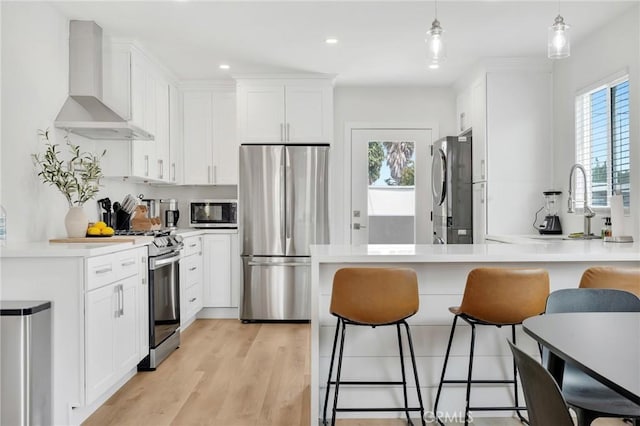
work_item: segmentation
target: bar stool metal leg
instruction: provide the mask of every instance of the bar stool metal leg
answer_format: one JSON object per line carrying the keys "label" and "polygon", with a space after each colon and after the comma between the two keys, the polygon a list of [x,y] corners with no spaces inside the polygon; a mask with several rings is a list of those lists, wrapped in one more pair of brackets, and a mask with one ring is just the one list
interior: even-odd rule
{"label": "bar stool metal leg", "polygon": [[339,353],[335,387],[334,402],[332,413],[332,417],[331,426],[335,426],[337,405],[339,388],[342,363],[345,337],[346,328],[346,324],[343,319],[338,319],[342,324],[340,347]]}
{"label": "bar stool metal leg", "polygon": [[322,422],[324,426],[328,425],[327,424],[327,418],[326,416],[327,412],[328,400],[330,391],[330,387],[333,367],[334,363],[337,344],[338,336],[340,328],[340,319],[338,319],[336,323],[336,327],[332,349],[332,353],[329,368],[326,391],[325,394],[323,414],[323,418]]}
{"label": "bar stool metal leg", "polygon": [[454,318],[450,333],[449,339],[446,351],[443,367],[441,375],[440,381],[437,392],[433,411],[436,419],[438,423],[442,426],[445,424],[441,421],[437,410],[442,389],[443,384],[445,380],[445,376],[448,362],[453,339],[455,331],[458,318],[457,314]]}
{"label": "bar stool metal leg", "polygon": [[474,355],[475,337],[476,328],[475,330],[475,324],[470,323],[471,327],[471,334],[470,351],[468,369],[468,374],[466,392],[465,420],[465,426],[468,426],[470,406],[470,396],[472,377],[472,372]]}
{"label": "bar stool metal leg", "polygon": [[408,408],[408,402],[407,387],[403,353],[401,333],[399,322],[396,326],[398,341],[399,352],[401,369],[402,373],[402,381],[404,401],[405,412],[408,423],[413,426],[409,413]]}
{"label": "bar stool metal leg", "polygon": [[[517,367],[515,357],[513,357],[513,381],[514,385],[515,405],[516,407],[520,407],[518,395],[517,370]],[[515,409],[516,413],[520,421],[528,425],[529,421],[522,415],[519,409]],[[511,327],[512,331],[512,341],[515,346],[516,344],[516,327],[514,323]]]}
{"label": "bar stool metal leg", "polygon": [[412,364],[413,369],[416,388],[419,404],[420,409],[421,421],[422,426],[426,426],[424,411],[424,407],[420,387],[417,370],[414,349],[410,329],[408,323],[405,321],[403,321],[406,330],[409,346]]}

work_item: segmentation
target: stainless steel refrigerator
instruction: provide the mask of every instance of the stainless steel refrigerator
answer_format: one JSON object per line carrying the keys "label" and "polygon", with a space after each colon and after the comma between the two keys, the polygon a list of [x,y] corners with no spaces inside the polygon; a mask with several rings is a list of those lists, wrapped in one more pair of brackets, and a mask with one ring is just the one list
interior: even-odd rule
{"label": "stainless steel refrigerator", "polygon": [[432,147],[432,186],[433,208],[432,216],[434,237],[433,244],[473,244],[472,174],[472,162],[471,137],[464,137],[446,137],[435,141]]}
{"label": "stainless steel refrigerator", "polygon": [[314,244],[325,244],[329,242],[328,210],[328,145],[241,145],[240,150],[239,202],[242,242],[243,282],[240,305],[240,319],[245,321],[262,320],[310,320],[310,256],[309,245]]}

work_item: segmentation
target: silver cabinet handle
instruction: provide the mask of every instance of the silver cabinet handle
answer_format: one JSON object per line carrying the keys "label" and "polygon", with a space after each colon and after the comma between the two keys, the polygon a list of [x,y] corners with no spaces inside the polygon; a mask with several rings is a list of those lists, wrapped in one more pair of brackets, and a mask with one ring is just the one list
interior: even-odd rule
{"label": "silver cabinet handle", "polygon": [[119,285],[120,293],[120,316],[124,316],[124,291],[123,284],[121,284]]}
{"label": "silver cabinet handle", "polygon": [[95,269],[95,274],[102,274],[107,273],[112,271],[112,267],[111,266],[104,268],[96,270]]}
{"label": "silver cabinet handle", "polygon": [[175,162],[171,164],[172,172],[173,177],[171,179],[174,183],[176,180],[176,166]]}
{"label": "silver cabinet handle", "polygon": [[114,292],[116,296],[117,302],[114,313],[114,317],[117,318],[120,316],[120,303],[119,290],[119,286],[117,285],[115,286],[114,287]]}
{"label": "silver cabinet handle", "polygon": [[130,266],[135,264],[137,262],[134,260],[130,260],[132,261],[122,262],[121,265],[123,267]]}
{"label": "silver cabinet handle", "polygon": [[290,123],[287,123],[286,126],[286,141],[290,141]]}
{"label": "silver cabinet handle", "polygon": [[211,183],[211,166],[207,166],[207,172],[208,176],[207,179],[208,183]]}
{"label": "silver cabinet handle", "polygon": [[194,267],[189,268],[189,271],[193,271],[197,269],[198,268],[194,266]]}
{"label": "silver cabinet handle", "polygon": [[367,227],[364,225],[359,224],[361,223],[353,223],[353,226],[352,226],[354,230],[366,229]]}
{"label": "silver cabinet handle", "polygon": [[190,248],[196,247],[197,245],[197,243],[192,243],[194,244],[190,244],[189,247]]}
{"label": "silver cabinet handle", "polygon": [[190,299],[189,298],[189,302],[193,302],[197,300],[197,299],[198,298],[194,297]]}
{"label": "silver cabinet handle", "polygon": [[284,124],[282,123],[280,123],[280,139],[282,143],[284,140]]}
{"label": "silver cabinet handle", "polygon": [[158,177],[159,179],[163,179],[164,175],[163,165],[163,161],[162,159],[158,159],[158,172],[159,170]]}
{"label": "silver cabinet handle", "polygon": [[217,183],[217,166],[214,165],[213,168],[213,182],[214,184]]}
{"label": "silver cabinet handle", "polygon": [[145,176],[149,176],[149,156],[147,155],[144,156],[145,164]]}
{"label": "silver cabinet handle", "polygon": [[485,159],[481,160],[481,167],[480,165],[481,171],[481,178],[484,179],[485,179]]}

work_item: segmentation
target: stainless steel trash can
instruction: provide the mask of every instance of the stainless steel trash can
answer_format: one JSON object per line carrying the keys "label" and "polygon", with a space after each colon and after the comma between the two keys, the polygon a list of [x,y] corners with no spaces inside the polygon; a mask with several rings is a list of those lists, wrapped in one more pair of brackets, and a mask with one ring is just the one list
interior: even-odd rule
{"label": "stainless steel trash can", "polygon": [[52,425],[52,361],[51,336],[52,332],[51,317],[51,301],[0,301],[0,426],[33,425]]}

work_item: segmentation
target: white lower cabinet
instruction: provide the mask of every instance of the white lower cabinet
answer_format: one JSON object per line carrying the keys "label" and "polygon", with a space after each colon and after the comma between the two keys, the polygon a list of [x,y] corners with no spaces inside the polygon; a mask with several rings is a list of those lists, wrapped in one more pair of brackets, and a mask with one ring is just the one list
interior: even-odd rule
{"label": "white lower cabinet", "polygon": [[204,235],[203,245],[204,259],[204,307],[219,308],[238,308],[238,294],[240,278],[240,260],[238,248],[238,233],[230,233],[228,234],[208,234]]}
{"label": "white lower cabinet", "polygon": [[147,248],[140,248],[87,259],[87,270],[85,316],[85,338],[86,404],[91,403],[122,378],[127,372],[136,367],[138,363],[148,352],[148,311]]}
{"label": "white lower cabinet", "polygon": [[119,384],[135,371],[137,363],[148,354],[148,312],[147,246],[133,247],[124,245],[124,249],[107,254],[95,256],[67,254],[69,249],[51,244],[50,253],[41,254],[38,250],[16,257],[0,256],[0,266],[3,300],[48,300],[52,302],[52,362],[53,384],[52,392],[53,424],[80,424],[96,408],[98,403],[114,392]]}
{"label": "white lower cabinet", "polygon": [[114,384],[128,371],[136,366],[139,360],[139,330],[137,326],[138,318],[138,294],[140,290],[137,275],[134,275],[88,292],[86,300],[86,354],[87,358],[86,369],[86,393],[87,402],[92,402]]}
{"label": "white lower cabinet", "polygon": [[196,315],[203,308],[203,281],[204,277],[203,262],[202,236],[186,237],[183,242],[184,246],[180,263],[180,307],[181,329],[183,330],[192,323]]}

